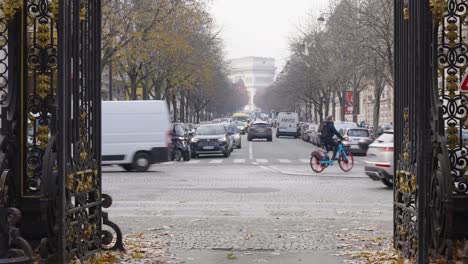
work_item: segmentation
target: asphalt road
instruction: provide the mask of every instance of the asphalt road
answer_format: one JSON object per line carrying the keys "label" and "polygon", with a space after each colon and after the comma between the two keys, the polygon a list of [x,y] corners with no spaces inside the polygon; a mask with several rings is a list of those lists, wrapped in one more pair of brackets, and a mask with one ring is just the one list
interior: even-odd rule
{"label": "asphalt road", "polygon": [[[370,180],[363,171],[365,157],[356,157],[355,166],[351,172],[345,173],[336,165],[317,175],[309,168],[308,159],[314,145],[292,138],[274,138],[273,142],[259,141],[248,142],[244,136],[241,149],[235,150],[230,158],[213,156],[203,157],[187,162],[172,162],[154,165],[148,173],[128,173],[117,167],[105,167],[103,177],[103,191],[113,196],[114,204],[109,210],[110,218],[119,225],[125,233],[143,232],[149,236],[156,235],[170,243],[170,251],[178,257],[170,261],[188,263],[211,264],[234,263],[341,263],[350,257],[342,253],[369,241],[392,236],[392,191],[384,187],[382,183]],[[236,259],[227,259],[227,253],[233,253]]]}

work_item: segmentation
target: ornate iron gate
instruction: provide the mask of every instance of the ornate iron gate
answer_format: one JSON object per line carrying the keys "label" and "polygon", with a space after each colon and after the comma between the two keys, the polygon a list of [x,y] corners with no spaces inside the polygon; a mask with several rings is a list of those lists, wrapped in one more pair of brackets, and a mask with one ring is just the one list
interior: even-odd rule
{"label": "ornate iron gate", "polygon": [[[100,64],[101,4],[99,0],[3,0],[0,4],[0,104],[1,108],[0,197],[0,259],[1,263],[29,263],[33,259],[31,247],[38,247],[41,263],[65,263],[72,259],[85,259],[101,249],[122,249],[122,238],[119,228],[109,220],[106,213],[101,210],[110,206],[112,202],[110,197],[101,193],[100,148],[100,101]],[[103,230],[103,225],[110,227],[113,231]],[[16,228],[18,223],[23,239]]]}
{"label": "ornate iron gate", "polygon": [[[465,74],[468,67],[468,28],[465,20],[468,15],[468,2],[457,0],[431,0],[419,1],[397,0],[395,4],[395,156],[396,161],[394,196],[394,245],[401,257],[421,263],[429,263],[432,258],[442,257],[451,262],[455,256],[455,248],[468,238],[468,173],[468,137],[464,134],[468,118],[468,98],[459,89],[459,83]],[[468,263],[468,243],[465,244],[464,263]]]}

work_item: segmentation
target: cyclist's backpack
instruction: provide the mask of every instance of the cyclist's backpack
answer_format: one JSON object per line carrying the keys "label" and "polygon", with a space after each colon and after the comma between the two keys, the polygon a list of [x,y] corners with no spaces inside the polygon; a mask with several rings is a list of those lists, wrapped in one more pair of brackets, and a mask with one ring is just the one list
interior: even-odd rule
{"label": "cyclist's backpack", "polygon": [[320,137],[323,138],[327,138],[329,135],[329,128],[326,124],[326,122],[323,122],[320,129],[320,134],[321,132]]}

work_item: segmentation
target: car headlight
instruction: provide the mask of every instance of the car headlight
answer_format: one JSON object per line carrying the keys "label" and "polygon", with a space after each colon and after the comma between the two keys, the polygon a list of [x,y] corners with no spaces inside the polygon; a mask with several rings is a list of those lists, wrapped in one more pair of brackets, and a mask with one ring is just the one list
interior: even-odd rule
{"label": "car headlight", "polygon": [[192,138],[191,141],[192,143],[196,143],[200,140],[197,138]]}
{"label": "car headlight", "polygon": [[223,142],[225,142],[227,140],[226,137],[221,137],[223,138],[219,138],[218,141]]}

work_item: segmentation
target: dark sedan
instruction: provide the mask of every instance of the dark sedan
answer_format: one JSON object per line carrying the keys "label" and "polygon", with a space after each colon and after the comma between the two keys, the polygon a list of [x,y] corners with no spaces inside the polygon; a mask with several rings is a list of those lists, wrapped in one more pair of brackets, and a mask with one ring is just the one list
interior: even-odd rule
{"label": "dark sedan", "polygon": [[254,139],[263,138],[268,140],[266,141],[272,141],[272,131],[271,126],[267,122],[261,121],[254,121],[251,125],[248,131],[248,135],[247,137],[248,141],[250,141]]}
{"label": "dark sedan", "polygon": [[233,141],[230,133],[226,129],[224,125],[220,124],[211,124],[209,125],[202,125],[198,127],[194,136],[191,141],[191,149],[192,157],[195,158],[200,154],[221,154],[225,156],[225,157],[229,157],[233,149]]}

